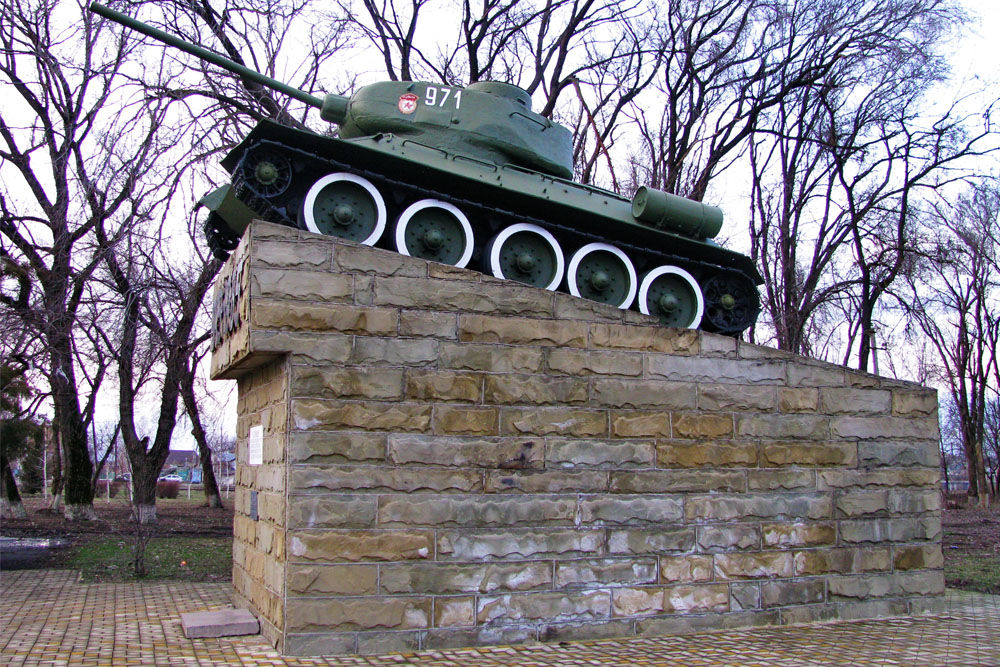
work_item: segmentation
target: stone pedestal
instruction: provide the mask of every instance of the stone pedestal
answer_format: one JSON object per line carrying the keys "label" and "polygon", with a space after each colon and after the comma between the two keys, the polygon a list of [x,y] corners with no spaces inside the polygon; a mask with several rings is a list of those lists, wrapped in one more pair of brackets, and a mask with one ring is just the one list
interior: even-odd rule
{"label": "stone pedestal", "polygon": [[238,462],[233,586],[261,620],[263,632],[286,654],[369,653],[504,643],[626,636],[913,613],[932,607],[943,591],[935,392],[701,332],[665,329],[640,315],[458,269],[264,223],[254,223],[220,277],[216,295],[213,376],[239,380]]}

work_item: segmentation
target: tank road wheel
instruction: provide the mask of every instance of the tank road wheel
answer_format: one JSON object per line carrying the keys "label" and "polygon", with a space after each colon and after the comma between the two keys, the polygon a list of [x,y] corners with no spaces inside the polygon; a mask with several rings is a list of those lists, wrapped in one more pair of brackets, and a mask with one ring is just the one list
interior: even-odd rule
{"label": "tank road wheel", "polygon": [[471,226],[466,216],[457,208],[449,203],[432,199],[425,199],[412,204],[402,213],[397,221],[395,231],[395,245],[398,252],[402,254],[439,262],[461,268],[465,267],[471,259],[474,239]]}
{"label": "tank road wheel", "polygon": [[624,309],[631,305],[637,290],[637,276],[633,265],[625,253],[616,247],[605,243],[591,243],[577,250],[570,259],[567,270],[567,281],[569,290],[572,295],[589,299]]}
{"label": "tank road wheel", "polygon": [[638,299],[641,313],[657,316],[667,326],[687,328],[697,328],[701,322],[704,311],[703,295],[696,280],[684,269],[674,266],[660,266],[646,274],[640,285]]}
{"label": "tank road wheel", "polygon": [[706,281],[704,286],[705,318],[711,330],[726,334],[733,334],[741,332],[753,323],[760,309],[758,292],[755,285],[743,275],[719,274]]}
{"label": "tank road wheel", "polygon": [[559,244],[549,232],[536,225],[525,223],[518,223],[503,230],[492,240],[486,250],[485,257],[488,272],[497,278],[513,280],[549,290],[555,290],[562,280],[565,263],[564,256]]}
{"label": "tank road wheel", "polygon": [[283,193],[291,183],[292,177],[292,169],[287,157],[267,148],[258,148],[249,152],[243,161],[241,168],[242,180],[253,193],[264,198],[274,197]]}
{"label": "tank road wheel", "polygon": [[375,244],[381,236],[386,226],[386,209],[384,199],[375,186],[365,178],[352,174],[341,172],[327,175],[316,181],[307,193],[303,205],[303,221],[306,229],[312,232],[334,236],[354,241],[369,246]]}

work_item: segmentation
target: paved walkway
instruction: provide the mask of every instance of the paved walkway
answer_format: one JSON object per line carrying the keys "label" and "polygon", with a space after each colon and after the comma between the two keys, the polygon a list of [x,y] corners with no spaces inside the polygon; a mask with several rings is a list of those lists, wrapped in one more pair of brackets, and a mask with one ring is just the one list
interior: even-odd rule
{"label": "paved walkway", "polygon": [[127,584],[80,584],[74,571],[29,570],[0,573],[0,665],[194,665],[391,667],[410,665],[422,667],[503,666],[531,667],[694,666],[909,665],[932,666],[1000,665],[1000,597],[948,591],[949,610],[942,615],[709,633],[695,635],[420,652],[414,654],[282,659],[260,636],[189,640],[183,636],[179,619],[182,612],[218,609],[229,606],[229,584],[157,583]]}

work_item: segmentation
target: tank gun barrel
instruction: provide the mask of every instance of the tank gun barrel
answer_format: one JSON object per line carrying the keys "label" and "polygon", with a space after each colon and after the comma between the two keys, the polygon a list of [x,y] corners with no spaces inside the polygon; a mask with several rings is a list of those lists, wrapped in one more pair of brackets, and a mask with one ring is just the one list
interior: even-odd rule
{"label": "tank gun barrel", "polygon": [[323,99],[260,73],[207,49],[183,40],[177,37],[96,2],[92,2],[88,7],[91,12],[155,39],[229,71],[239,76],[287,95],[321,110],[322,117],[330,122],[341,123],[346,113],[348,98],[336,95],[327,95]]}

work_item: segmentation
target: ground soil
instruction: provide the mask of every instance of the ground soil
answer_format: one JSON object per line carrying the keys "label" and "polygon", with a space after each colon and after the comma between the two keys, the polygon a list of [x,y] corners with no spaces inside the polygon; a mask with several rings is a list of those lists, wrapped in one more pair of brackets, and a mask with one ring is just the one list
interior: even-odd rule
{"label": "ground soil", "polygon": [[943,513],[943,530],[942,545],[945,562],[947,585],[958,588],[970,588],[1000,594],[1000,583],[995,575],[976,585],[959,577],[956,573],[961,571],[963,564],[972,561],[989,562],[993,564],[988,568],[994,572],[1000,569],[1000,505],[995,504],[992,508],[986,510],[978,509],[973,502],[967,502],[964,496],[954,496],[948,499],[947,506]]}
{"label": "ground soil", "polygon": [[[46,502],[40,496],[23,498],[27,519],[6,519],[0,527],[0,536],[18,538],[43,538],[64,540],[67,547],[76,546],[114,534],[125,536],[134,534],[130,506],[121,494],[109,502],[102,498],[95,500],[96,521],[66,521],[61,514],[45,511]],[[145,528],[151,537],[195,537],[224,538],[232,536],[233,509],[231,496],[224,508],[207,508],[202,491],[195,489],[188,500],[184,491],[179,499],[157,499],[157,522]],[[33,567],[59,567],[70,550],[66,548],[39,551]]]}

